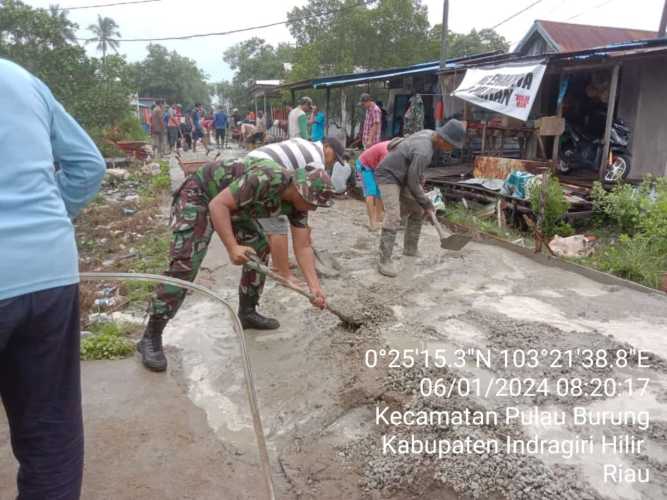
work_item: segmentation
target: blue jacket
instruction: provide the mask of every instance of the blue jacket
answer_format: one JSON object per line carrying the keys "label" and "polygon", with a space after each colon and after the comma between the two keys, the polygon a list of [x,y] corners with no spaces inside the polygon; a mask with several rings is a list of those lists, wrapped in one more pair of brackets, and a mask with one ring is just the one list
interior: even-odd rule
{"label": "blue jacket", "polygon": [[228,117],[224,111],[220,111],[216,113],[215,112],[214,121],[214,127],[217,129],[223,129],[227,128],[228,121]]}
{"label": "blue jacket", "polygon": [[19,66],[0,58],[0,108],[2,115],[0,128],[0,300],[41,290],[78,283],[78,255],[71,221],[97,192],[105,172],[105,164],[98,149],[88,135],[55,99],[50,91],[43,83]]}

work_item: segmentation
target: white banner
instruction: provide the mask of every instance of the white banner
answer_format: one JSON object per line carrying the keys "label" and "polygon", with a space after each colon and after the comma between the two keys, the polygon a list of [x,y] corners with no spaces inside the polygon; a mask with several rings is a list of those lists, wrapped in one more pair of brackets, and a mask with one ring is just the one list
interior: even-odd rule
{"label": "white banner", "polygon": [[467,69],[463,80],[452,95],[484,108],[525,121],[527,120],[547,66],[541,63],[532,63],[491,68],[475,68]]}

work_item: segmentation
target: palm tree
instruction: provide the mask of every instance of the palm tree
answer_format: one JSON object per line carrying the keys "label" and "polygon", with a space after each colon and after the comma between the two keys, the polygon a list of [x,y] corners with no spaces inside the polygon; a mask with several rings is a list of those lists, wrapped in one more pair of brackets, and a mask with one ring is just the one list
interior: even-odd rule
{"label": "palm tree", "polygon": [[91,39],[86,43],[97,42],[97,50],[101,51],[103,60],[106,58],[107,49],[110,48],[116,53],[119,45],[119,39],[121,35],[118,30],[119,27],[113,19],[108,17],[103,17],[98,14],[98,21],[97,25],[91,24],[88,28],[96,37]]}
{"label": "palm tree", "polygon": [[58,4],[48,6],[49,13],[52,19],[57,22],[60,27],[61,25],[61,35],[64,43],[76,43],[76,37],[73,24],[67,17],[67,11],[62,9]]}

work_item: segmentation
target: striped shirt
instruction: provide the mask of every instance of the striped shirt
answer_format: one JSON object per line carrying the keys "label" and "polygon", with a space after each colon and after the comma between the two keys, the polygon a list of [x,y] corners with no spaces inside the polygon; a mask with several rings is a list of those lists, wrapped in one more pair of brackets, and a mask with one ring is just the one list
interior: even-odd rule
{"label": "striped shirt", "polygon": [[292,170],[305,167],[309,165],[319,168],[324,168],[324,157],[323,146],[321,142],[313,142],[300,138],[296,138],[277,143],[269,144],[254,150],[248,154],[248,157],[273,160],[285,168]]}

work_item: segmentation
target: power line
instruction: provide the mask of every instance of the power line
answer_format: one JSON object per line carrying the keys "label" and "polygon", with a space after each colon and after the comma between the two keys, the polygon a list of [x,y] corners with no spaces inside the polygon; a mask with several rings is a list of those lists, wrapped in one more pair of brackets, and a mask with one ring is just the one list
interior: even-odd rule
{"label": "power line", "polygon": [[607,0],[603,2],[579,13],[566,19],[565,21],[569,21],[577,18],[587,13],[602,7],[616,0]]}
{"label": "power line", "polygon": [[158,2],[162,0],[132,0],[134,1],[119,2],[115,3],[111,3],[92,5],[77,6],[71,7],[57,7],[61,10],[69,10],[67,11],[85,9],[98,8],[111,7],[127,5],[134,4],[142,4],[147,3]]}
{"label": "power line", "polygon": [[515,18],[543,1],[544,0],[537,0],[532,3],[521,10],[510,16],[489,29],[494,30],[504,24]]}
{"label": "power line", "polygon": [[[221,32],[217,32],[153,38],[143,38],[117,39],[113,40],[122,43],[129,42],[158,42],[165,41],[188,40],[216,36],[222,36],[267,28],[281,25],[290,24],[295,22],[333,14],[359,7],[366,6],[378,0],[363,0],[357,4],[333,10],[321,12],[288,20],[260,25],[242,28]],[[77,38],[77,40],[86,42],[91,41],[97,41],[97,38]]]}

